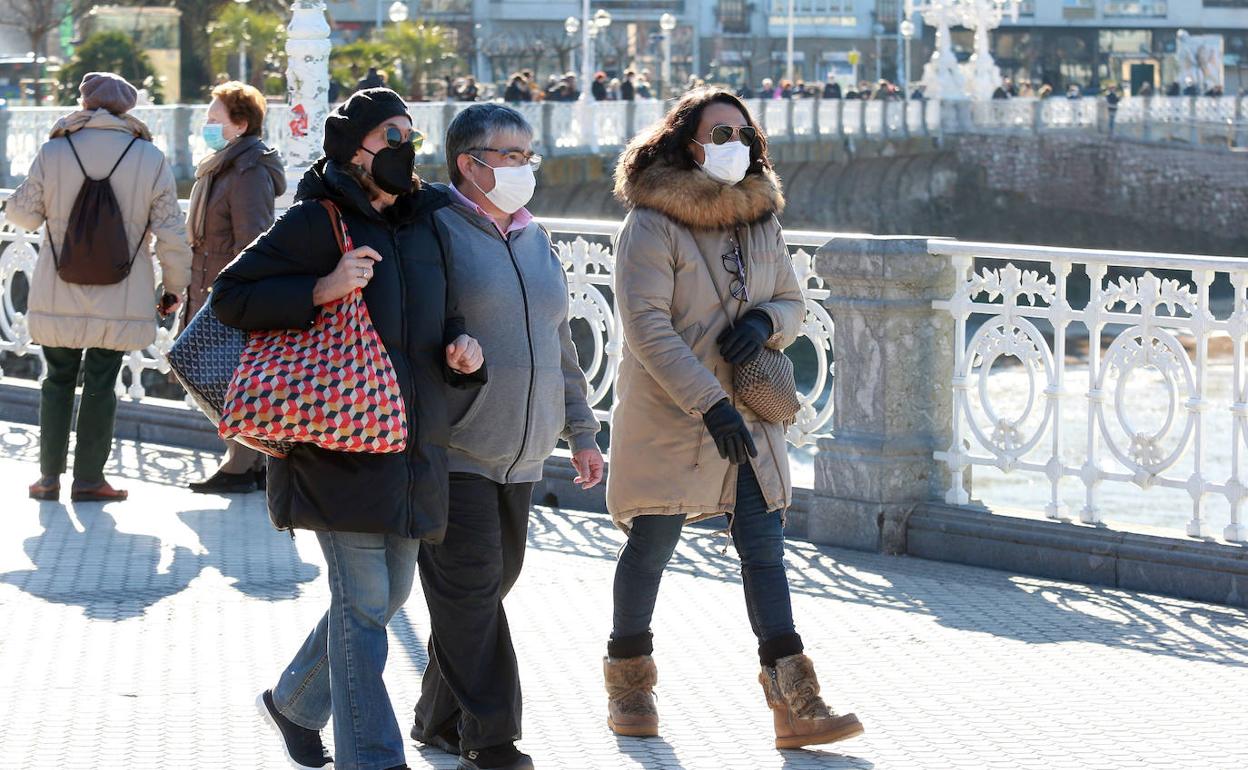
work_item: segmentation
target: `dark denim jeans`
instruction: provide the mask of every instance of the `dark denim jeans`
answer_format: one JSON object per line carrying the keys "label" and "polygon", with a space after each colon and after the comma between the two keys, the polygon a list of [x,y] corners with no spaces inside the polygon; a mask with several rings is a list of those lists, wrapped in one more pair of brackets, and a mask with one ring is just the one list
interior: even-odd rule
{"label": "dark denim jeans", "polygon": [[[747,463],[738,469],[736,513],[731,516],[730,531],[740,559],[747,610],[752,630],[760,643],[795,633],[788,583],[783,560],[784,544],[781,511],[766,511],[766,502],[751,466]],[[685,518],[679,515],[647,515],[633,518],[627,543],[618,561],[614,584],[614,611],[612,640],[645,635],[649,630],[663,572],[679,541]]]}
{"label": "dark denim jeans", "polygon": [[76,384],[81,371],[83,378],[83,390],[77,418],[74,466],[74,480],[86,483],[97,483],[104,480],[104,468],[112,449],[117,401],[115,387],[124,356],[124,352],[93,348],[84,350],[44,346],[43,351],[47,366],[46,376],[41,387],[40,431],[41,435],[40,453],[41,475],[56,476],[66,472]]}
{"label": "dark denim jeans", "polygon": [[283,715],[300,726],[320,731],[333,716],[335,768],[342,770],[382,770],[404,764],[404,742],[382,678],[388,651],[387,624],[409,596],[414,580],[420,541],[392,535],[328,532],[316,533],[325,557],[331,593],[330,608],[308,637],[273,689],[274,704]]}

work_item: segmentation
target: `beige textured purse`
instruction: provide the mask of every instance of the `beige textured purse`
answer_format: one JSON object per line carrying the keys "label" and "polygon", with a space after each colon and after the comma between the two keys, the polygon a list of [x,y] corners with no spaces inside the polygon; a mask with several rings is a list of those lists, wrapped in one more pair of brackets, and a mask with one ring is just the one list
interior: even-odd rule
{"label": "beige textured purse", "polygon": [[[752,360],[734,367],[733,384],[736,395],[763,420],[787,427],[794,423],[801,406],[796,387],[793,362],[782,351],[765,345]],[[723,297],[715,288],[722,309],[731,327],[739,317],[729,313]],[[732,237],[740,264],[744,267],[744,258],[740,251],[738,234],[735,227]],[[702,258],[712,272],[712,283],[714,287],[714,267],[703,253]],[[738,299],[738,310],[744,301]],[[747,276],[743,269],[742,278]]]}

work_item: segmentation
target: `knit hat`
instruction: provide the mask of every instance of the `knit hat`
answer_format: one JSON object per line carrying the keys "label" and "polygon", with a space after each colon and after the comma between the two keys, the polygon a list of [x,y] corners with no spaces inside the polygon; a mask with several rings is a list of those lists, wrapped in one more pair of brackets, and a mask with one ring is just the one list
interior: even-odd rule
{"label": "knit hat", "polygon": [[326,117],[323,148],[326,156],[339,163],[349,162],[367,134],[389,118],[408,115],[407,107],[400,95],[388,88],[380,87],[359,90]]}
{"label": "knit hat", "polygon": [[134,107],[137,101],[137,89],[118,74],[103,72],[89,72],[82,78],[79,88],[83,108],[87,110],[105,109],[116,115],[122,115]]}

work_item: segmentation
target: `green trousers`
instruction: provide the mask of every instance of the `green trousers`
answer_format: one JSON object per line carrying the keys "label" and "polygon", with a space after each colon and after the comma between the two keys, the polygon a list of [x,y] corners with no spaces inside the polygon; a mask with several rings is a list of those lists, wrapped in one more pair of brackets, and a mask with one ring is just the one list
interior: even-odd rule
{"label": "green trousers", "polygon": [[83,389],[76,427],[77,440],[75,448],[74,480],[86,483],[98,483],[104,480],[104,469],[112,448],[117,401],[115,386],[124,356],[124,352],[92,348],[84,350],[44,346],[43,351],[47,364],[47,372],[41,388],[40,433],[40,462],[42,476],[58,476],[66,471],[75,392],[80,372],[83,380]]}

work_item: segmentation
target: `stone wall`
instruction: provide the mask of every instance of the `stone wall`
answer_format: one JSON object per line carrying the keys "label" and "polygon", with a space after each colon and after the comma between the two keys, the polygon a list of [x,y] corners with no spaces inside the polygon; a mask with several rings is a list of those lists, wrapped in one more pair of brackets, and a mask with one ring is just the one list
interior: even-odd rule
{"label": "stone wall", "polygon": [[[1248,256],[1248,153],[1147,144],[1074,133],[1027,135],[971,135],[948,137],[941,144],[932,139],[803,142],[773,145],[773,156],[789,201],[783,220],[788,228],[854,233],[941,236],[983,241]],[[532,210],[551,216],[619,219],[625,211],[610,195],[615,156],[550,159],[544,167]],[[442,169],[429,169],[436,178]]]}
{"label": "stone wall", "polygon": [[1141,143],[1073,133],[1031,136],[965,135],[949,139],[945,147],[956,156],[959,175],[958,198],[974,205],[960,206],[954,232],[936,233],[968,239],[1122,249],[1248,256],[1248,153]]}

